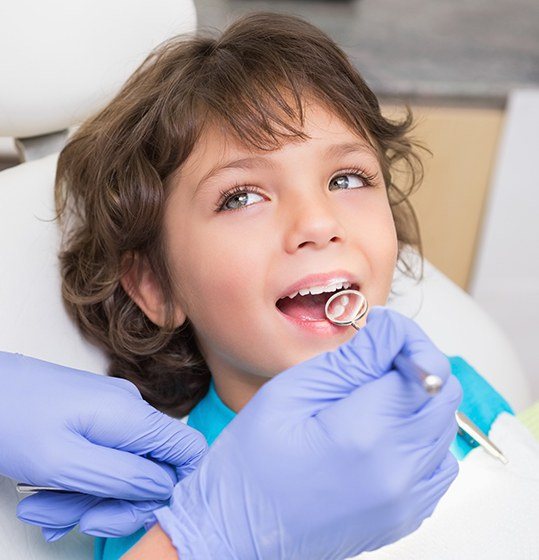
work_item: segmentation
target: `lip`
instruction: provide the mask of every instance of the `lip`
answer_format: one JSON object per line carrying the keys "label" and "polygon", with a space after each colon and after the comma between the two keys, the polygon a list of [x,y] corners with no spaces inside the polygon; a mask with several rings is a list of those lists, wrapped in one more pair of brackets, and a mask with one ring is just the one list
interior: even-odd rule
{"label": "lip", "polygon": [[298,319],[285,314],[276,307],[279,314],[288,322],[295,327],[300,329],[300,332],[306,332],[324,337],[330,337],[342,334],[346,329],[346,327],[339,326],[332,323],[328,320],[314,321],[310,321]]}
{"label": "lip", "polygon": [[359,280],[353,274],[346,270],[340,269],[325,273],[310,274],[297,281],[286,288],[277,298],[275,302],[287,296],[287,295],[309,287],[327,285],[338,281],[342,281],[357,285],[359,288]]}

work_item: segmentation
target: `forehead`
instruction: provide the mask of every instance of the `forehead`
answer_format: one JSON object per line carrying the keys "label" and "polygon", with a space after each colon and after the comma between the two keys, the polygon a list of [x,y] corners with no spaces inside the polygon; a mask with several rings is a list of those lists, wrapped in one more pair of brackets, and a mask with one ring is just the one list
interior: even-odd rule
{"label": "forehead", "polygon": [[219,167],[224,166],[231,161],[256,157],[260,161],[267,159],[268,161],[281,156],[285,157],[297,145],[326,157],[333,155],[337,156],[354,151],[360,151],[378,161],[377,153],[371,142],[342,120],[337,114],[318,103],[305,103],[304,124],[301,128],[306,137],[305,139],[295,137],[282,139],[279,143],[264,150],[251,147],[241,140],[236,133],[221,122],[210,122],[204,128],[193,150],[178,172],[178,177],[202,177]]}

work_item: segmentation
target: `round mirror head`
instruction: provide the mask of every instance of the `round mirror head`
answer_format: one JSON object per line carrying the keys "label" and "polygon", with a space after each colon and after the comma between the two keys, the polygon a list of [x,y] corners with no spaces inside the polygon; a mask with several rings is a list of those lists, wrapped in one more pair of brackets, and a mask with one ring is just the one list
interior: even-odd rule
{"label": "round mirror head", "polygon": [[357,329],[360,329],[355,323],[361,319],[367,312],[368,308],[368,303],[364,295],[360,291],[348,289],[336,293],[329,298],[325,306],[325,314],[328,320],[334,324],[340,326],[353,326]]}

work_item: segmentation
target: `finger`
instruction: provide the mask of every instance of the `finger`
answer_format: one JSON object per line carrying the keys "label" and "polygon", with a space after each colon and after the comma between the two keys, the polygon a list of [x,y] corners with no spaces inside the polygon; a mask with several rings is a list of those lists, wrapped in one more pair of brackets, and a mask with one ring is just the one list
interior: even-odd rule
{"label": "finger", "polygon": [[378,373],[383,375],[385,371],[392,369],[395,357],[400,353],[410,358],[417,365],[426,372],[438,375],[445,384],[451,373],[451,366],[449,360],[436,346],[416,322],[397,312],[383,307],[378,306],[372,308],[367,318],[367,326],[372,328],[371,334],[384,340],[386,348],[378,347],[379,351],[372,365],[379,368]]}
{"label": "finger", "polygon": [[439,502],[439,501],[448,490],[457,477],[459,472],[459,465],[457,459],[453,456],[451,452],[447,452],[439,466],[430,477],[426,477],[419,481],[414,490],[414,495],[419,498],[418,504],[422,511],[423,518],[429,517],[433,513]]}
{"label": "finger", "polygon": [[[388,545],[401,539],[417,530],[424,520],[430,516],[458,473],[458,465],[452,455],[448,453],[431,477],[422,479],[416,485],[410,485],[408,490],[398,501],[394,503],[392,508],[383,510],[382,517],[375,518],[377,512],[373,511],[372,524],[380,530],[383,529],[383,544]],[[375,538],[373,533],[373,540],[369,544],[362,543],[360,548],[352,546],[342,554],[342,558],[355,557],[363,552],[374,550],[380,547],[379,539]]]}
{"label": "finger", "polygon": [[287,370],[266,383],[263,388],[263,392],[278,391],[284,402],[282,407],[289,410],[296,401],[314,403],[319,403],[321,407],[346,396],[356,388],[380,378],[393,368],[394,359],[401,351],[419,366],[430,373],[438,375],[444,383],[449,377],[451,370],[450,362],[415,322],[401,314],[383,307],[373,307],[369,313],[366,326],[360,330],[348,341],[334,351],[323,353]]}
{"label": "finger", "polygon": [[449,424],[455,424],[455,414],[462,399],[462,388],[457,378],[452,375],[445,384],[438,395],[434,398],[430,399],[412,415],[403,419],[403,424],[414,441],[427,442],[432,441],[440,436]]}
{"label": "finger", "polygon": [[346,446],[356,441],[364,445],[370,441],[373,445],[381,438],[388,425],[397,427],[409,422],[414,412],[430,399],[429,395],[415,384],[410,382],[394,370],[381,378],[355,389],[347,396],[322,409],[313,418],[322,425],[325,432],[329,434],[338,441],[343,439]]}
{"label": "finger", "polygon": [[60,529],[56,529],[42,528],[42,532],[43,536],[47,542],[55,542],[60,539],[71,531],[76,525],[71,526]]}
{"label": "finger", "polygon": [[447,455],[451,444],[454,440],[456,436],[458,428],[455,417],[451,422],[441,436],[437,440],[422,448],[416,447],[411,447],[410,453],[414,461],[414,471],[415,477],[412,479],[415,483],[423,478],[430,478]]}
{"label": "finger", "polygon": [[93,508],[87,511],[82,518],[80,522],[80,532],[97,537],[119,537],[129,535],[143,527],[145,522],[152,516],[154,511],[159,508],[167,505],[167,501],[143,501],[133,502],[121,500],[103,500]]}
{"label": "finger", "polygon": [[381,445],[386,445],[389,434],[396,445],[405,446],[409,451],[409,458],[414,461],[414,470],[413,481],[430,474],[442,460],[455,437],[457,430],[455,415],[450,416],[440,433],[425,428],[429,426],[429,418],[419,424],[420,429],[416,432],[409,426],[409,420],[416,409],[418,401],[430,398],[415,385],[393,371],[382,378],[357,389],[349,396],[321,410],[312,420],[315,429],[346,449],[355,449],[359,452],[367,453]]}
{"label": "finger", "polygon": [[75,526],[79,521],[85,512],[98,504],[103,499],[98,497],[75,493],[43,492],[39,492],[21,500],[17,507],[17,516],[20,520],[33,525],[37,525],[48,529],[55,530]]}
{"label": "finger", "polygon": [[[386,534],[386,544],[394,542],[415,531],[422,525],[425,520],[431,516],[438,506],[441,500],[457,477],[459,470],[458,462],[449,452],[442,462],[430,478],[426,478],[420,481],[413,489],[406,502],[402,512],[402,522],[392,527],[390,531]],[[414,504],[413,512],[409,510],[408,504]]]}
{"label": "finger", "polygon": [[176,481],[176,477],[172,478],[170,472],[160,464],[153,461],[128,452],[92,444],[74,433],[74,440],[71,445],[71,452],[68,459],[64,458],[61,463],[56,465],[52,470],[55,474],[52,478],[52,485],[70,491],[105,498],[113,498],[135,500],[169,499]]}
{"label": "finger", "polygon": [[101,414],[95,421],[86,436],[90,440],[102,446],[109,447],[154,459],[162,463],[168,463],[176,468],[177,476],[180,480],[195,469],[206,453],[208,448],[205,438],[201,433],[188,426],[179,420],[172,418],[158,411],[141,399],[127,401],[111,412],[114,416],[114,422],[108,414]]}

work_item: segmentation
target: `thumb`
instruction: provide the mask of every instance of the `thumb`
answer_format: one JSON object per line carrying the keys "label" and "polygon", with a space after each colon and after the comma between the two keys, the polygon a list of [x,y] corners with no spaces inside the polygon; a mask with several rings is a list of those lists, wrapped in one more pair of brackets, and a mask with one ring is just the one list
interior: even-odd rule
{"label": "thumb", "polygon": [[417,385],[411,383],[395,371],[391,371],[383,377],[354,390],[350,394],[322,410],[312,418],[323,428],[322,432],[329,435],[332,441],[342,441],[344,438],[347,444],[354,443],[354,448],[360,448],[360,441],[364,445],[365,441],[377,439],[382,432],[387,429],[388,419],[408,418],[416,411],[422,408],[431,398]]}

